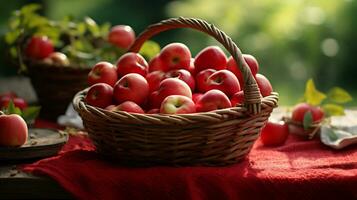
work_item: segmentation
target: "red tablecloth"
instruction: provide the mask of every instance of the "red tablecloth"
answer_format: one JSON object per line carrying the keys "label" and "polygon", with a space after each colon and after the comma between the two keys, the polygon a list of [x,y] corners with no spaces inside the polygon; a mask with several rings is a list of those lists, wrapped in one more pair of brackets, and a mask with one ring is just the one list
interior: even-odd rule
{"label": "red tablecloth", "polygon": [[87,137],[72,136],[67,144],[58,156],[42,160],[24,167],[25,171],[40,175],[50,176],[76,197],[80,199],[206,199],[221,199],[357,199],[357,150],[356,145],[341,151],[332,150],[322,145],[318,140],[310,141],[302,141],[290,136],[286,144],[277,148],[267,148],[262,146],[259,139],[247,158],[239,164],[225,167],[184,167],[178,168],[166,167],[131,168],[114,165],[103,160],[95,153],[93,146]]}

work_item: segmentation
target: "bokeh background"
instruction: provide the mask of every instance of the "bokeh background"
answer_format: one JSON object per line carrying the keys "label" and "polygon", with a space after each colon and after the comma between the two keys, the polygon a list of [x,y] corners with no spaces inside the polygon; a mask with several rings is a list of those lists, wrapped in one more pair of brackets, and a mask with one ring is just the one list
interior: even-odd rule
{"label": "bokeh background", "polygon": [[[202,18],[215,25],[232,37],[243,52],[254,55],[260,63],[260,72],[268,77],[271,81],[275,90],[279,92],[281,97],[280,103],[286,105],[294,105],[303,94],[305,83],[309,78],[313,78],[318,89],[325,91],[334,86],[342,87],[351,93],[355,100],[350,104],[356,106],[357,86],[357,75],[355,63],[357,63],[357,0],[239,0],[189,0],[177,1],[155,0],[98,0],[58,1],[54,0],[32,1],[18,0],[3,2],[0,8],[0,36],[7,31],[7,21],[13,11],[28,3],[38,3],[43,5],[42,14],[52,19],[60,19],[69,15],[79,19],[89,16],[99,23],[109,22],[113,25],[120,24],[131,25],[138,35],[148,25],[170,17],[182,16]],[[216,45],[217,42],[202,34],[191,30],[173,30],[152,38],[162,46],[171,42],[182,42],[188,45],[194,55],[201,49],[208,45]],[[3,57],[0,61],[0,77],[16,76],[16,71]],[[0,56],[4,55],[5,47],[3,39],[0,41]]]}

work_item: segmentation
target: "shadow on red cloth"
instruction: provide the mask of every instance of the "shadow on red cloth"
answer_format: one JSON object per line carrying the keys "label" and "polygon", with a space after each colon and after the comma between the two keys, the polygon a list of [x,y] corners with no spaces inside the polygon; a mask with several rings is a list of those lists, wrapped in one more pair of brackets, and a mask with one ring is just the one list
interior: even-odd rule
{"label": "shadow on red cloth", "polygon": [[355,147],[340,151],[335,151],[322,146],[318,140],[308,141],[303,141],[290,137],[285,145],[277,148],[263,147],[258,140],[248,157],[240,163],[225,167],[157,167],[133,168],[120,166],[101,159],[91,142],[86,137],[72,136],[58,156],[42,160],[24,167],[24,171],[40,175],[45,175],[54,179],[77,198],[82,199],[203,199],[302,199],[357,199],[357,151]]}

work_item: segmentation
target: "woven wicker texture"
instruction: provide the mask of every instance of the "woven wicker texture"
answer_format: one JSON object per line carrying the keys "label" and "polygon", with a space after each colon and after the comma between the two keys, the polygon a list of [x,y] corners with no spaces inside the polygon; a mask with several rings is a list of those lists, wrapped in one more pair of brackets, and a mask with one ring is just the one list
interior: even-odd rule
{"label": "woven wicker texture", "polygon": [[41,106],[41,118],[45,119],[56,120],[58,116],[64,114],[69,104],[72,100],[75,94],[79,91],[84,89],[88,86],[87,81],[87,76],[91,68],[86,68],[68,67],[53,65],[47,65],[39,63],[32,63],[28,65],[29,77],[37,95],[39,102]]}
{"label": "woven wicker texture", "polygon": [[149,114],[139,114],[123,112],[112,112],[88,105],[83,101],[88,89],[78,92],[73,101],[74,106],[82,118],[86,129],[96,146],[99,153],[106,157],[119,162],[132,165],[172,165],[176,166],[189,165],[208,165],[212,166],[233,164],[245,157],[249,152],[253,144],[278,101],[278,93],[273,93],[269,96],[261,98],[257,85],[247,65],[242,57],[241,51],[227,35],[213,26],[200,19],[184,18],[172,18],[150,26],[137,38],[130,51],[138,52],[142,44],[151,37],[163,31],[176,28],[192,28],[206,33],[217,39],[233,56],[239,65],[244,77],[245,104],[241,106],[209,112],[188,114],[171,115]]}

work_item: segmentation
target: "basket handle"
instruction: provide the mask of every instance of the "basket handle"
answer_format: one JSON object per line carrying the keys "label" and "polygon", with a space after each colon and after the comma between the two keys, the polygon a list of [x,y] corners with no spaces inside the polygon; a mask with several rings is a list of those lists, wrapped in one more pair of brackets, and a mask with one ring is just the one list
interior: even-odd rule
{"label": "basket handle", "polygon": [[233,57],[242,73],[244,81],[244,104],[248,112],[252,114],[256,114],[260,113],[261,109],[261,96],[256,82],[247,64],[243,58],[243,56],[240,50],[230,37],[220,30],[213,25],[208,23],[202,19],[178,17],[180,18],[171,18],[149,26],[138,36],[134,43],[129,50],[131,52],[138,52],[145,41],[149,39],[153,36],[161,32],[166,31],[171,29],[182,28],[189,28],[197,30],[206,33],[214,38],[224,46]]}

